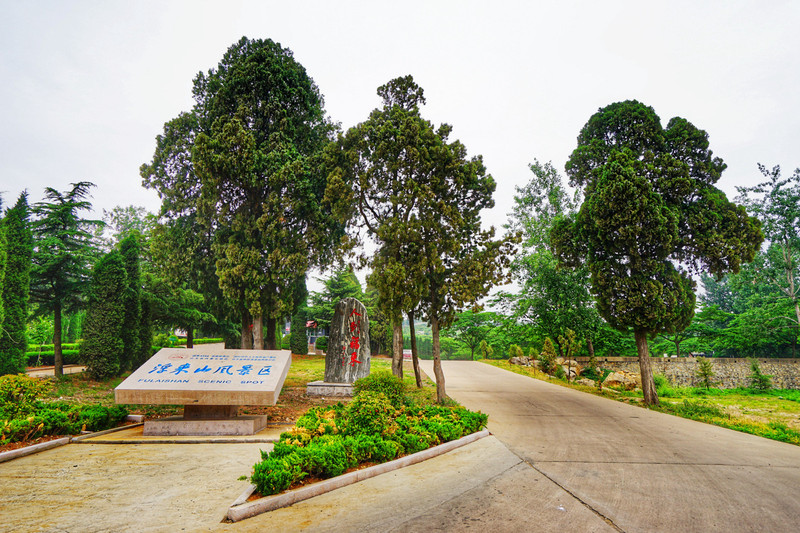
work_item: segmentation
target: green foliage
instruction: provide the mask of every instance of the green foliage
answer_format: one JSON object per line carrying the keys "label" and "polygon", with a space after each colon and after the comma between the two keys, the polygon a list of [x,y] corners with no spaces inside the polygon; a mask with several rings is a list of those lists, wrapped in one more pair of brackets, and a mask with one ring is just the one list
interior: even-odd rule
{"label": "green foliage", "polygon": [[[474,359],[475,351],[477,347],[483,349],[483,344],[490,333],[498,324],[499,320],[495,313],[487,312],[478,313],[471,310],[467,310],[456,315],[455,322],[449,327],[447,331],[450,335],[469,348],[471,352],[470,359]],[[482,358],[488,358],[482,354]]]}
{"label": "green foliage", "polygon": [[516,357],[523,357],[524,355],[522,348],[515,344],[511,344],[508,349],[508,354],[509,358]]}
{"label": "green foliage", "polygon": [[772,386],[771,376],[762,373],[758,360],[754,358],[749,359],[751,365],[750,386],[754,391],[763,392],[770,390]]}
{"label": "green foliage", "polygon": [[71,190],[63,194],[49,187],[45,189],[45,201],[35,204],[32,208],[35,220],[32,226],[34,249],[32,258],[30,294],[33,302],[38,304],[37,313],[52,312],[54,328],[55,362],[57,376],[62,374],[61,348],[62,312],[77,308],[82,303],[89,280],[89,266],[94,260],[97,254],[93,230],[103,224],[99,221],[82,219],[78,213],[91,209],[91,203],[86,199],[93,184],[89,182],[74,183]]}
{"label": "green foliage", "polygon": [[361,300],[363,296],[361,284],[356,276],[352,265],[346,265],[341,268],[334,270],[330,277],[323,280],[317,279],[323,283],[323,289],[320,293],[315,292],[311,294],[312,305],[307,312],[309,319],[317,322],[319,328],[329,328],[333,318],[335,306],[343,299],[351,297]]}
{"label": "green foliage", "polygon": [[531,325],[536,335],[556,339],[566,334],[567,329],[579,330],[582,335],[591,338],[595,337],[600,321],[589,288],[589,273],[585,265],[574,268],[565,268],[559,264],[553,252],[550,234],[556,220],[560,217],[574,217],[581,197],[580,190],[570,197],[559,173],[550,163],[542,164],[536,160],[530,167],[534,177],[523,188],[516,187],[515,202],[507,227],[521,232],[523,237],[521,250],[514,258],[511,265],[512,278],[521,286],[518,294],[499,293],[499,303],[510,312],[513,319],[522,320]]}
{"label": "green foliage", "polygon": [[696,371],[697,376],[705,387],[707,389],[711,388],[714,384],[713,376],[715,375],[711,361],[703,357],[697,358],[698,367]]}
{"label": "green foliage", "polygon": [[120,371],[121,360],[124,348],[122,337],[125,312],[125,292],[128,285],[124,262],[121,254],[117,251],[112,251],[102,257],[95,266],[92,278],[92,283],[87,314],[84,326],[84,340],[80,347],[81,359],[86,363],[89,374],[98,380],[117,375]]}
{"label": "green foliage", "polygon": [[404,400],[405,388],[403,382],[395,376],[388,372],[374,372],[366,376],[355,381],[353,387],[354,397],[357,397],[364,392],[383,393],[394,407],[398,408],[402,405]]}
{"label": "green foliage", "polygon": [[48,403],[37,402],[31,413],[4,420],[0,416],[0,445],[8,443],[33,439],[46,435],[53,435],[78,434],[82,431],[100,431],[117,426],[128,416],[128,409],[124,406],[117,405],[109,407],[100,405],[77,405],[60,402]]}
{"label": "green foliage", "polygon": [[363,391],[352,399],[347,409],[349,418],[353,425],[350,431],[371,435],[382,435],[392,427],[393,417],[395,409],[390,400],[381,392]]}
{"label": "green foliage", "polygon": [[548,336],[545,340],[543,348],[538,357],[539,364],[539,368],[544,372],[551,375],[555,373],[559,367],[556,364],[555,360],[557,356],[554,345]]}
{"label": "green foliage", "polygon": [[321,336],[316,338],[315,345],[316,349],[318,349],[324,351],[327,349],[328,345],[328,337],[324,336]]}
{"label": "green foliage", "polygon": [[[245,326],[262,319],[270,323],[293,312],[292,286],[312,265],[323,266],[329,262],[343,233],[341,224],[331,223],[329,212],[320,206],[325,188],[325,174],[319,171],[319,153],[335,129],[325,115],[322,95],[304,68],[295,59],[291,51],[268,39],[248,39],[244,37],[227,50],[217,67],[195,76],[193,92],[195,108],[164,124],[164,134],[159,136],[152,163],[140,167],[144,185],[157,189],[163,200],[162,211],[171,221],[160,244],[165,258],[190,252],[180,249],[185,243],[204,252],[199,259],[166,259],[172,268],[190,279],[199,270],[218,279],[206,279],[202,289],[214,290]],[[268,326],[266,340],[272,340],[272,328]],[[249,339],[243,338],[242,346],[249,345]]]}
{"label": "green foliage", "polygon": [[[579,134],[577,147],[565,167],[573,185],[584,187],[585,200],[575,218],[561,217],[555,223],[550,237],[561,263],[570,266],[586,265],[591,275],[592,292],[596,295],[599,311],[612,327],[622,330],[633,329],[638,341],[640,361],[649,356],[646,339],[648,335],[680,331],[688,327],[694,313],[695,297],[691,272],[705,271],[717,275],[738,271],[742,263],[752,260],[763,239],[757,219],[748,216],[744,208],[728,201],[724,193],[714,186],[726,165],[709,150],[707,134],[682,118],[672,118],[664,129],[653,109],[634,100],[609,105],[592,116]],[[658,403],[648,366],[642,365],[642,383],[647,405]]]}
{"label": "green foliage", "polygon": [[480,354],[483,359],[491,359],[493,354],[494,354],[494,350],[492,346],[488,344],[485,340],[482,340],[479,346],[479,350]]}
{"label": "green foliage", "polygon": [[285,490],[309,475],[325,478],[337,476],[365,462],[381,463],[395,458],[400,455],[415,453],[427,448],[480,430],[487,422],[487,415],[460,408],[451,408],[437,405],[417,406],[407,398],[400,398],[394,406],[381,390],[389,390],[393,396],[398,392],[398,382],[393,375],[386,373],[371,380],[357,380],[358,391],[349,406],[339,405],[313,408],[300,417],[292,430],[282,433],[270,453],[262,452],[262,460],[255,465],[251,481],[262,495],[272,494]]}
{"label": "green foliage", "polygon": [[285,350],[290,350],[290,343],[291,339],[290,335],[286,334],[288,335],[283,335],[281,338],[280,349]]}
{"label": "green foliage", "polygon": [[120,244],[120,251],[126,273],[126,286],[123,293],[124,316],[121,329],[121,338],[123,345],[123,349],[120,359],[120,370],[127,370],[135,369],[141,361],[141,334],[142,316],[141,293],[140,258],[140,245],[136,235],[131,234],[123,239]]}
{"label": "green foliage", "polygon": [[[384,106],[371,114],[368,120],[350,129],[325,151],[329,170],[326,197],[335,215],[349,226],[353,242],[357,242],[364,230],[380,243],[380,247],[371,257],[373,272],[368,279],[378,293],[382,306],[394,324],[397,342],[393,355],[393,372],[401,378],[399,319],[404,311],[420,308],[425,312],[431,325],[435,370],[440,373],[440,327],[447,328],[453,323],[456,313],[478,301],[498,282],[505,279],[503,272],[515,235],[494,241],[494,229],[481,230],[480,210],[494,206],[492,196],[496,186],[479,157],[467,158],[466,148],[458,141],[448,141],[452,127],[444,124],[437,129],[420,115],[420,106],[425,103],[422,90],[410,76],[397,78],[378,88]],[[441,401],[445,400],[443,380],[438,380],[437,390]]]}
{"label": "green foliage", "polygon": [[697,420],[702,420],[707,421],[713,418],[730,418],[721,408],[704,401],[693,401],[686,399],[680,404],[670,404],[665,410],[671,411],[680,416]]}
{"label": "green foliage", "polygon": [[26,353],[28,340],[26,336],[30,282],[30,272],[32,256],[32,236],[30,227],[27,194],[23,192],[14,207],[7,210],[0,226],[0,230],[6,242],[3,251],[7,256],[5,260],[4,276],[0,276],[0,360],[0,375],[24,372],[27,362]]}
{"label": "green foliage", "polygon": [[49,384],[44,381],[29,377],[23,374],[17,375],[8,375],[0,376],[0,418],[6,418],[10,419],[17,418],[21,416],[27,416],[33,412],[40,396],[49,390]]}

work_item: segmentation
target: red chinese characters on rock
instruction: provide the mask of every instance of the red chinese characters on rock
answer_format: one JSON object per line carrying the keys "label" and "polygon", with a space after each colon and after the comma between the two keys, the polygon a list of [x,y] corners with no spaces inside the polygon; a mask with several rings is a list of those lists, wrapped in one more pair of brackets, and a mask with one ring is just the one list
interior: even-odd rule
{"label": "red chinese characters on rock", "polygon": [[[348,318],[351,341],[350,340],[349,348],[351,350],[349,364],[354,367],[361,362],[358,358],[358,352],[360,348],[361,324],[360,320],[361,314],[353,310]],[[343,364],[348,364],[347,359],[347,353],[344,354],[343,360]]]}

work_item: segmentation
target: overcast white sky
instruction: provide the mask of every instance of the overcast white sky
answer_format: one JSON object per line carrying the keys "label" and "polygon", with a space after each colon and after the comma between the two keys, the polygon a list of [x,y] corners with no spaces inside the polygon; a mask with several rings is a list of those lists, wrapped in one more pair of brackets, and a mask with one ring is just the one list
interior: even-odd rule
{"label": "overcast white sky", "polygon": [[160,204],[155,192],[142,188],[138,167],[152,158],[156,138],[165,122],[191,107],[191,83],[197,72],[215,67],[227,48],[241,37],[270,38],[291,49],[324,93],[328,114],[346,128],[364,120],[379,103],[375,88],[396,76],[412,74],[429,101],[422,113],[435,123],[448,122],[472,155],[481,154],[498,184],[495,211],[486,215],[493,225],[502,225],[510,208],[515,187],[531,177],[526,165],[537,158],[562,169],[582,126],[597,109],[616,101],[635,98],[655,108],[665,126],[670,117],[681,115],[709,133],[712,150],[729,164],[719,186],[733,197],[736,186],[761,180],[755,163],[780,164],[787,173],[800,165],[800,1],[535,2],[531,1],[297,1],[0,1],[3,25],[0,34],[0,188],[5,206],[13,204],[21,190],[28,189],[32,203],[40,200],[45,186],[67,191],[72,182],[87,180],[97,184],[93,200],[97,212],[119,205],[141,205],[156,213]]}

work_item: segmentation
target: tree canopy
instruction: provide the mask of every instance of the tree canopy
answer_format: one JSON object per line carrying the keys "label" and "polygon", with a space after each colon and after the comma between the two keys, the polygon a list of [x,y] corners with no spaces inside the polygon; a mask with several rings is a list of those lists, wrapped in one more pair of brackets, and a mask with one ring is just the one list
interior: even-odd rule
{"label": "tree canopy", "polygon": [[25,354],[27,348],[26,327],[28,316],[28,308],[30,284],[30,273],[32,253],[32,240],[27,193],[23,192],[14,206],[6,211],[0,230],[6,241],[3,252],[7,251],[3,278],[0,284],[2,291],[0,302],[4,312],[0,321],[0,375],[24,372],[27,365]]}
{"label": "tree canopy", "polygon": [[197,75],[194,81],[195,108],[165,124],[164,134],[158,137],[153,161],[140,169],[145,186],[157,189],[162,199],[162,218],[184,239],[208,242],[206,260],[211,262],[225,301],[242,320],[242,347],[251,347],[249,332],[252,321],[255,344],[260,348],[262,320],[267,322],[267,348],[276,348],[275,320],[291,312],[294,281],[312,265],[323,265],[331,256],[342,234],[319,204],[325,189],[325,175],[319,171],[318,155],[334,128],[325,115],[322,96],[311,78],[288,50],[273,41],[243,38],[229,48],[216,68]]}
{"label": "tree canopy", "polygon": [[591,274],[592,291],[596,295],[600,314],[616,329],[633,329],[637,342],[645,403],[658,404],[649,359],[647,337],[663,332],[679,331],[688,326],[694,313],[695,299],[692,272],[708,272],[717,276],[738,271],[742,263],[752,260],[762,240],[758,219],[748,216],[744,208],[729,201],[715,185],[726,165],[710,151],[707,134],[682,118],[672,118],[665,129],[653,109],[634,100],[609,105],[592,116],[579,134],[578,143],[566,166],[571,185],[583,188],[584,200],[575,219],[564,217],[556,222],[551,236],[560,262],[573,267],[585,263]]}
{"label": "tree canopy", "polygon": [[513,317],[533,326],[536,333],[543,337],[550,337],[563,357],[563,350],[559,340],[570,328],[589,340],[588,344],[593,347],[592,340],[599,325],[599,318],[589,288],[589,273],[585,265],[568,268],[559,265],[551,246],[551,231],[557,217],[574,217],[581,199],[579,190],[573,195],[569,194],[558,171],[549,163],[543,164],[536,160],[530,167],[534,177],[523,187],[517,187],[514,206],[508,225],[509,229],[520,231],[523,237],[520,251],[514,259],[511,268],[512,276],[521,286],[518,294],[502,294],[502,302],[510,311]]}
{"label": "tree canopy", "polygon": [[90,266],[94,261],[98,253],[94,237],[94,229],[102,225],[101,221],[80,218],[80,212],[92,209],[88,199],[90,190],[95,185],[90,182],[72,183],[72,189],[64,193],[49,187],[45,189],[45,201],[34,204],[32,211],[35,217],[32,227],[34,245],[31,275],[31,299],[38,304],[37,313],[51,312],[54,319],[55,376],[63,375],[63,359],[61,347],[62,312],[76,308],[83,300],[89,281]]}

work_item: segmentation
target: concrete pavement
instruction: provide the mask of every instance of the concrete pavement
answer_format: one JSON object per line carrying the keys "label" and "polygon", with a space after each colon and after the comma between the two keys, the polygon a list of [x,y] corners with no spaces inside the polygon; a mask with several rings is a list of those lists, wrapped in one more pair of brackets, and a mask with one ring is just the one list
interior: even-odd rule
{"label": "concrete pavement", "polygon": [[[490,413],[489,428],[495,437],[534,469],[620,530],[633,532],[716,531],[797,531],[800,526],[800,447],[655,412],[532,379],[480,363],[449,361],[443,363],[447,393],[468,408]],[[425,361],[422,368],[432,376],[432,362]]]}
{"label": "concrete pavement", "polygon": [[[800,518],[800,451],[798,447],[641,409],[535,380],[480,363],[443,362],[448,393],[469,408],[488,412],[493,436],[417,465],[385,474],[291,506],[233,524],[220,523],[227,508],[248,484],[237,477],[249,474],[265,443],[167,444],[74,444],[0,464],[0,524],[9,531],[349,531],[576,531],[639,532],[662,531],[796,531]],[[423,369],[432,376],[431,362],[422,361]]]}

